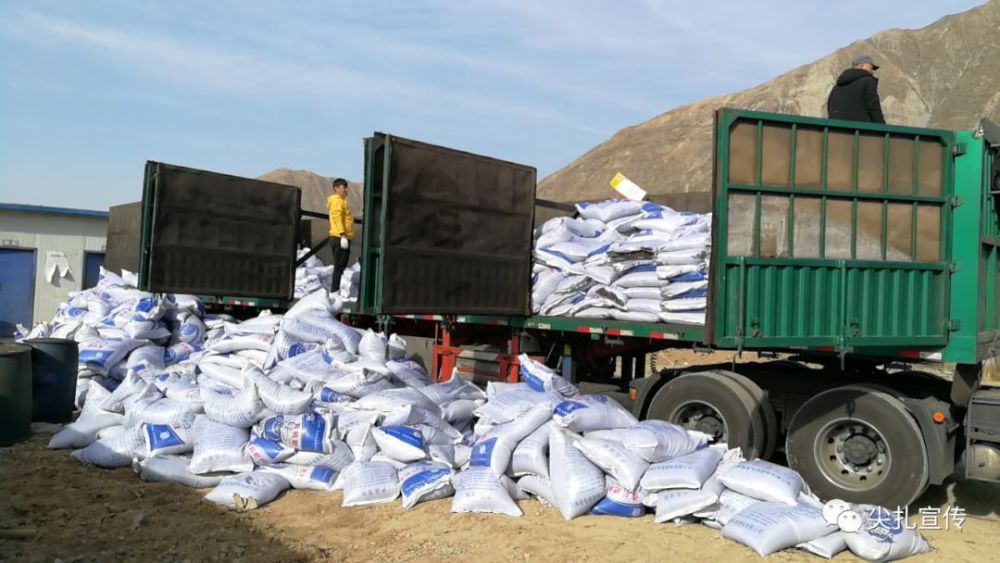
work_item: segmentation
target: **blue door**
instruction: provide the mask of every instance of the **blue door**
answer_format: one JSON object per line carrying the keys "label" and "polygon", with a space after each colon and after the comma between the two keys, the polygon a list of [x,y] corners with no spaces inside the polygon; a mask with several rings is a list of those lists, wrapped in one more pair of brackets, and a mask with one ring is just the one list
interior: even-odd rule
{"label": "blue door", "polygon": [[12,336],[18,323],[28,327],[32,324],[35,266],[35,250],[0,248],[0,338]]}
{"label": "blue door", "polygon": [[96,286],[99,278],[100,268],[104,264],[105,254],[97,252],[84,252],[84,270],[83,289],[91,288]]}

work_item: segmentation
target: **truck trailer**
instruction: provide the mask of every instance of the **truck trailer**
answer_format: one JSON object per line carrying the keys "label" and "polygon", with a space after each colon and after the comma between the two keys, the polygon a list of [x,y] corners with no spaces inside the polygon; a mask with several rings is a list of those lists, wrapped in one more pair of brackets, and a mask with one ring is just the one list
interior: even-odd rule
{"label": "truck trailer", "polygon": [[[519,354],[540,358],[573,382],[606,390],[630,404],[637,417],[668,420],[741,448],[747,457],[784,457],[820,497],[893,506],[909,505],[930,485],[940,485],[962,465],[967,478],[1000,481],[1000,391],[982,385],[985,366],[997,356],[1000,339],[1000,214],[1000,128],[984,119],[975,130],[955,131],[841,121],[723,108],[715,116],[713,185],[706,206],[713,213],[707,317],[703,326],[532,315],[530,299],[533,231],[546,218],[573,213],[574,207],[537,199],[535,168],[380,133],[365,140],[365,209],[361,241],[362,280],[357,302],[346,306],[342,319],[355,326],[377,328],[429,343],[431,371],[438,379],[456,372],[477,382],[519,380]],[[302,217],[295,188],[148,162],[141,210],[138,276],[142,290],[202,294],[210,305],[282,308],[290,301]],[[659,370],[647,359],[651,353],[680,349],[731,352],[733,360],[721,365]],[[741,353],[773,360],[737,363]],[[934,364],[954,366],[947,377]]]}

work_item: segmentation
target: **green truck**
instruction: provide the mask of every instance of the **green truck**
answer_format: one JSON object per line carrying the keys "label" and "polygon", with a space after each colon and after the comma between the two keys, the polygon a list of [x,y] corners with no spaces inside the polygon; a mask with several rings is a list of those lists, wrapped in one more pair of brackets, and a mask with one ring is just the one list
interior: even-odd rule
{"label": "green truck", "polygon": [[[386,329],[426,344],[432,371],[438,378],[454,371],[477,381],[517,381],[519,353],[541,358],[578,384],[619,392],[639,417],[660,418],[709,433],[755,457],[783,456],[821,497],[899,506],[914,502],[928,486],[941,484],[963,464],[966,477],[1000,481],[1000,390],[982,386],[984,368],[998,353],[1000,314],[998,249],[1000,245],[1000,128],[984,119],[974,131],[954,131],[848,122],[722,108],[716,113],[713,187],[706,207],[713,212],[708,316],[705,327],[535,316],[530,312],[532,231],[544,218],[573,212],[573,207],[537,200],[534,168],[379,133],[365,140],[365,214],[361,244],[362,279],[358,301],[346,308],[343,318],[356,326]],[[264,198],[240,197],[246,205],[226,208],[226,224],[214,234],[181,237],[175,215],[196,211],[194,223],[211,232],[214,213],[203,204],[228,200],[198,192],[228,189],[220,182],[187,183],[175,198],[176,182],[148,170],[143,206],[140,281],[144,289],[213,295],[219,303],[290,299],[299,216],[294,196],[274,191]],[[734,362],[660,371],[648,360],[650,353],[682,349],[732,351]],[[241,228],[240,220],[257,219],[256,208],[274,231],[262,236]],[[921,365],[954,364],[953,377]],[[736,363],[743,351],[773,360]],[[241,247],[234,231],[255,238]]]}

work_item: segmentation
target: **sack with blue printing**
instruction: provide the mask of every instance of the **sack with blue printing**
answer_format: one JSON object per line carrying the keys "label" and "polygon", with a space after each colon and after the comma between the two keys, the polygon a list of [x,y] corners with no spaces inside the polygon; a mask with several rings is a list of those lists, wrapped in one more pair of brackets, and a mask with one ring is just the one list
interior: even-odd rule
{"label": "sack with blue printing", "polygon": [[253,461],[245,454],[245,446],[249,441],[250,435],[247,429],[228,426],[214,421],[203,415],[198,415],[191,428],[194,446],[188,470],[196,474],[201,474],[220,471],[240,472],[253,470],[254,466]]}
{"label": "sack with blue printing", "polygon": [[460,377],[456,368],[448,380],[443,382],[419,388],[419,392],[425,396],[436,405],[441,405],[447,402],[460,399],[468,399],[473,400],[486,399],[486,394],[474,384]]}
{"label": "sack with blue printing", "polygon": [[519,369],[520,377],[532,389],[539,392],[548,391],[554,391],[566,397],[576,395],[579,391],[575,386],[551,369],[539,362],[534,361],[526,354],[521,354],[518,358],[520,364]]}
{"label": "sack with blue printing", "polygon": [[[100,395],[96,394],[91,401],[87,401],[84,405],[80,415],[74,422],[68,424],[52,435],[47,446],[50,449],[83,448],[89,445],[95,441],[99,432],[107,427],[122,425],[124,419],[122,415],[105,411],[100,408],[101,400]],[[94,393],[92,390],[87,393]]]}
{"label": "sack with blue printing", "polygon": [[252,510],[269,503],[290,486],[289,482],[281,475],[260,471],[253,471],[230,476],[225,478],[210,492],[204,498],[208,501],[240,511]]}
{"label": "sack with blue printing", "polygon": [[381,462],[390,464],[398,470],[401,469],[407,465],[407,462],[403,462],[390,457],[383,452],[379,451],[372,456],[368,461],[377,462]]}
{"label": "sack with blue printing", "polygon": [[615,401],[605,395],[597,394],[582,395],[561,402],[555,406],[553,418],[557,424],[574,432],[618,428],[627,428],[636,424],[636,418]]}
{"label": "sack with blue printing", "polygon": [[313,391],[312,397],[313,401],[328,408],[333,407],[342,407],[356,400],[349,395],[339,393],[327,387],[319,387]]}
{"label": "sack with blue printing", "polygon": [[143,436],[145,444],[144,458],[187,453],[193,451],[193,440],[189,426],[162,424],[143,424]]}
{"label": "sack with blue printing", "polygon": [[678,425],[661,420],[649,419],[640,422],[629,428],[622,436],[623,445],[638,454],[651,463],[657,463],[689,454],[704,447],[707,443],[708,436],[704,433],[688,431]]}
{"label": "sack with blue printing", "polygon": [[427,449],[428,459],[432,461],[442,463],[450,467],[460,467],[460,465],[455,462],[455,445],[451,444],[428,444]]}
{"label": "sack with blue printing", "polygon": [[350,447],[347,443],[340,440],[332,440],[332,451],[329,453],[324,453],[296,451],[283,462],[293,465],[306,465],[327,467],[339,473],[346,467],[355,461],[355,459]]}
{"label": "sack with blue printing", "polygon": [[643,477],[640,484],[645,490],[658,491],[666,489],[699,489],[712,476],[726,452],[725,446],[710,446],[686,455],[650,465]]}
{"label": "sack with blue printing", "polygon": [[784,503],[790,505],[798,504],[799,495],[803,490],[803,482],[801,476],[795,471],[789,468],[761,460],[751,460],[737,465],[720,474],[719,479],[728,489],[763,501]]}
{"label": "sack with blue printing", "polygon": [[308,313],[330,316],[335,315],[341,308],[341,302],[325,288],[321,288],[316,290],[295,302],[295,303],[284,315],[286,319],[293,318]]}
{"label": "sack with blue printing", "polygon": [[498,476],[506,473],[515,447],[526,437],[549,421],[551,414],[551,410],[548,405],[542,404],[536,406],[522,416],[512,421],[497,425],[489,433],[479,438],[472,447],[472,452],[470,463],[471,467],[488,467]]}
{"label": "sack with blue printing", "polygon": [[[128,427],[134,427],[144,424],[152,424],[190,426],[196,415],[202,412],[201,405],[189,403],[163,397],[157,389],[154,396],[148,398],[135,401],[127,411],[123,424]],[[151,389],[156,389],[154,385],[150,384]]]}
{"label": "sack with blue printing", "polygon": [[177,315],[177,327],[174,331],[172,338],[173,343],[182,342],[186,342],[195,346],[201,346],[205,341],[205,335],[209,330],[202,321],[196,314],[190,313],[181,313]]}
{"label": "sack with blue printing", "polygon": [[345,434],[344,440],[350,448],[356,461],[369,461],[378,451],[378,446],[374,439],[373,430],[375,426],[369,425],[359,425],[354,427]]}
{"label": "sack with blue printing", "polygon": [[132,466],[141,479],[148,482],[173,482],[194,488],[208,488],[217,486],[229,473],[218,472],[199,475],[188,471],[190,456],[174,455],[158,456],[141,460],[133,459]]}
{"label": "sack with blue printing", "polygon": [[745,509],[757,504],[764,502],[755,498],[741,494],[731,490],[725,489],[720,495],[716,506],[707,508],[701,511],[694,513],[695,516],[703,519],[704,524],[720,528],[726,524],[734,517]]}
{"label": "sack with blue printing", "polygon": [[831,559],[840,553],[848,549],[845,537],[845,532],[839,530],[826,536],[810,541],[801,543],[795,546],[796,548],[826,559]]}
{"label": "sack with blue printing", "polygon": [[633,492],[637,490],[641,479],[649,466],[648,462],[621,444],[617,442],[592,438],[582,438],[575,441],[575,447],[583,452],[589,460],[616,479],[626,489]]}
{"label": "sack with blue printing", "polygon": [[529,474],[522,477],[517,481],[517,485],[523,492],[535,497],[538,501],[547,506],[556,507],[557,503],[552,492],[552,485],[549,479],[541,476]]}
{"label": "sack with blue printing", "polygon": [[357,461],[345,468],[337,479],[343,487],[343,507],[360,506],[390,502],[400,495],[397,469],[390,463]]}
{"label": "sack with blue printing", "polygon": [[108,412],[124,414],[126,401],[133,396],[143,392],[146,388],[147,383],[137,374],[130,372],[122,381],[110,394],[102,399],[99,406],[103,410]]}
{"label": "sack with blue printing", "polygon": [[301,414],[307,411],[314,397],[309,393],[300,391],[274,381],[265,376],[259,369],[252,368],[245,370],[245,375],[256,387],[261,400],[266,408],[277,414]]}
{"label": "sack with blue printing", "polygon": [[539,404],[546,405],[553,408],[563,400],[561,396],[553,392],[540,392],[532,390],[525,384],[513,384],[516,386],[506,387],[498,387],[496,392],[490,397],[486,403],[476,409],[475,415],[481,419],[486,419],[493,422],[506,422],[515,419]]}
{"label": "sack with blue printing", "polygon": [[256,428],[258,435],[271,440],[277,441],[296,450],[323,453],[328,453],[332,452],[335,427],[332,414],[310,413],[295,415],[277,415],[262,420]]}
{"label": "sack with blue printing", "polygon": [[514,476],[535,475],[548,479],[549,475],[549,461],[548,457],[549,437],[551,430],[552,422],[546,422],[518,443],[512,454],[510,471]]}
{"label": "sack with blue printing", "polygon": [[281,463],[261,467],[258,471],[276,474],[286,479],[293,489],[302,490],[324,491],[328,492],[333,490],[334,483],[338,472],[328,467],[317,466],[294,465]]}
{"label": "sack with blue printing", "polygon": [[[428,443],[459,443],[462,439],[462,434],[453,426],[436,414],[420,407],[412,405],[407,405],[398,408],[384,415],[382,422],[382,426],[397,425],[422,425],[432,427],[440,436],[433,436]],[[425,429],[424,436],[428,438],[428,433]],[[348,416],[345,412],[341,417]]]}
{"label": "sack with blue printing", "polygon": [[630,491],[611,476],[607,476],[606,495],[591,509],[590,513],[596,515],[605,515],[632,518],[636,518],[645,515],[647,509],[642,502],[642,498],[639,493]]}
{"label": "sack with blue printing", "polygon": [[388,413],[407,406],[417,407],[423,409],[436,416],[440,416],[440,407],[417,389],[406,387],[407,388],[389,389],[375,392],[363,397],[351,404],[351,408],[357,410],[369,410],[381,413]]}
{"label": "sack with blue printing", "polygon": [[342,323],[331,316],[316,314],[309,312],[285,322],[282,329],[301,340],[324,343],[332,339],[338,341],[343,348],[352,354],[358,355],[363,334],[358,330]]}
{"label": "sack with blue printing", "polygon": [[111,368],[123,361],[132,350],[144,344],[143,341],[126,338],[118,338],[114,339],[90,340],[79,343],[78,364],[80,369],[90,369],[101,375],[107,375]]}
{"label": "sack with blue printing", "polygon": [[452,485],[452,477],[454,473],[450,465],[431,461],[420,461],[406,465],[397,471],[402,497],[402,505],[405,510],[411,508],[420,502],[440,499],[452,496],[454,492]]}
{"label": "sack with blue printing", "polygon": [[129,467],[134,456],[141,453],[144,447],[143,430],[139,428],[132,428],[108,437],[99,439],[82,449],[76,450],[70,454],[73,458],[86,464],[107,468]]}
{"label": "sack with blue printing", "polygon": [[236,352],[242,350],[258,350],[264,352],[269,352],[274,339],[274,334],[254,333],[248,334],[232,334],[211,343],[207,346],[209,350],[220,354]]}
{"label": "sack with blue printing", "polygon": [[154,373],[162,371],[165,367],[164,362],[164,348],[153,344],[145,344],[136,348],[129,353],[125,361],[125,367],[127,371],[136,371],[143,375],[149,373]]}
{"label": "sack with blue printing", "polygon": [[487,467],[471,467],[454,475],[453,482],[455,494],[452,504],[451,511],[455,513],[492,513],[503,514],[514,517],[519,517],[524,514],[511,497],[510,493],[499,477]]}
{"label": "sack with blue printing", "polygon": [[323,380],[325,386],[338,393],[345,394],[355,398],[363,398],[387,390],[395,389],[395,385],[387,379],[387,375],[382,372],[365,368],[360,370],[349,372],[342,372],[337,375]]}
{"label": "sack with blue printing", "polygon": [[277,441],[262,437],[254,437],[248,443],[246,447],[246,453],[254,463],[255,465],[260,466],[270,465],[283,462],[291,457],[296,453],[294,449],[284,445]]}
{"label": "sack with blue printing", "polygon": [[[242,371],[241,367],[236,367],[216,361],[219,356],[206,356],[198,365],[199,374],[198,382],[202,387],[221,392],[231,392],[248,387],[248,382]],[[230,356],[230,360],[236,356]]]}
{"label": "sack with blue printing", "polygon": [[129,338],[144,340],[162,341],[170,337],[171,333],[160,321],[149,320],[140,316],[136,316],[129,320],[121,327]]}
{"label": "sack with blue printing", "polygon": [[[852,522],[838,518],[844,541],[853,554],[868,561],[892,561],[932,551],[931,547],[917,529],[909,527],[902,515],[879,506],[863,505],[853,505],[851,511],[860,516]],[[855,524],[848,527],[849,522]]]}
{"label": "sack with blue printing", "polygon": [[604,223],[608,223],[617,219],[634,216],[639,216],[642,212],[644,203],[630,200],[606,200],[598,203],[580,203],[576,204],[577,211],[582,218],[587,219],[596,219]]}
{"label": "sack with blue printing", "polygon": [[568,520],[587,513],[606,493],[605,473],[574,446],[579,437],[566,431],[555,424],[550,431],[549,454],[550,465],[549,473],[551,477],[553,497],[562,516]]}
{"label": "sack with blue printing", "polygon": [[739,542],[749,547],[762,556],[766,556],[777,551],[826,536],[837,530],[836,525],[829,524],[825,519],[821,509],[808,505],[798,504],[790,506],[781,502],[761,502],[744,509],[727,522],[722,530],[723,537]]}
{"label": "sack with blue printing", "polygon": [[427,455],[422,434],[419,429],[411,426],[384,426],[372,429],[372,435],[381,452],[395,460],[406,463],[426,459]]}
{"label": "sack with blue printing", "polygon": [[173,303],[178,312],[184,312],[199,317],[205,316],[205,306],[201,299],[194,295],[188,294],[173,294]]}
{"label": "sack with blue printing", "polygon": [[441,417],[446,421],[450,423],[463,423],[472,420],[475,416],[475,411],[486,402],[485,400],[457,399],[458,400],[449,401],[441,405]]}
{"label": "sack with blue printing", "polygon": [[[651,494],[655,495],[656,523],[663,523],[690,516],[716,507],[725,488],[716,477],[712,476],[708,478],[699,489],[664,489]],[[642,483],[646,480],[644,476]]]}
{"label": "sack with blue printing", "polygon": [[[333,359],[322,348],[314,348],[295,355],[280,361],[274,369],[269,373],[269,377],[277,381],[295,379],[302,381],[308,381],[315,378],[325,380],[332,377],[338,377],[343,374],[342,370],[332,365]],[[278,375],[283,373],[288,375],[282,377]]]}
{"label": "sack with blue printing", "polygon": [[413,360],[401,359],[397,360],[391,360],[385,364],[390,371],[394,379],[401,383],[410,387],[419,388],[425,387],[434,383],[422,366]]}
{"label": "sack with blue printing", "polygon": [[205,413],[210,419],[229,426],[246,428],[251,426],[263,418],[267,413],[260,399],[256,386],[248,385],[247,387],[230,395],[223,394],[202,388],[202,400]]}
{"label": "sack with blue printing", "polygon": [[186,342],[179,342],[164,349],[164,362],[165,366],[175,365],[191,358],[200,352],[200,348]]}

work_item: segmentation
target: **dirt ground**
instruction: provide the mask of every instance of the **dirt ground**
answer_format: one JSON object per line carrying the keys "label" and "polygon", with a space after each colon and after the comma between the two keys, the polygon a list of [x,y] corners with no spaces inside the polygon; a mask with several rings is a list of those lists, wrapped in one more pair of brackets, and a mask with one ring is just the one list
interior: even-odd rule
{"label": "dirt ground", "polygon": [[[669,559],[677,561],[726,561],[759,559],[751,550],[721,537],[719,532],[697,524],[681,526],[655,524],[651,515],[635,520],[604,516],[586,516],[565,522],[557,512],[534,501],[519,502],[526,515],[519,519],[500,515],[450,514],[450,500],[427,502],[405,512],[397,501],[387,505],[346,509],[340,507],[341,493],[288,491],[271,504],[251,513],[232,513],[200,499],[206,493],[170,483],[143,483],[130,469],[104,470],[84,466],[63,452],[44,449],[48,436],[38,434],[28,442],[0,450],[0,561],[234,561],[438,561],[460,557],[486,561],[645,561]],[[913,561],[966,561],[978,563],[994,559],[1000,548],[1000,487],[964,481],[931,488],[915,506],[961,506],[968,515],[961,530],[925,530],[925,534],[937,551]],[[774,561],[818,561],[813,557],[793,550],[771,556]],[[837,561],[854,560],[843,553]]]}

